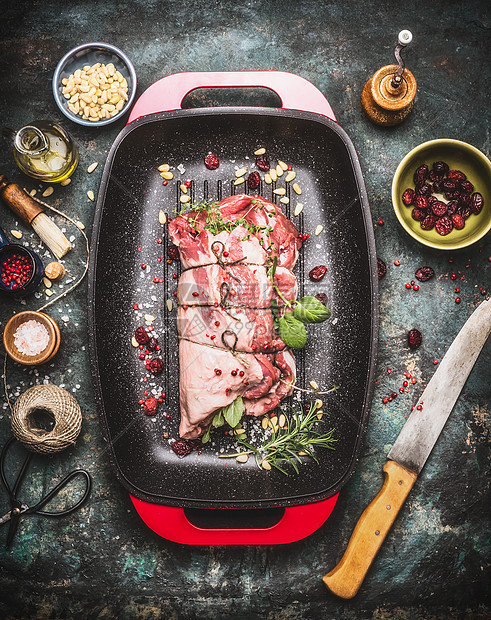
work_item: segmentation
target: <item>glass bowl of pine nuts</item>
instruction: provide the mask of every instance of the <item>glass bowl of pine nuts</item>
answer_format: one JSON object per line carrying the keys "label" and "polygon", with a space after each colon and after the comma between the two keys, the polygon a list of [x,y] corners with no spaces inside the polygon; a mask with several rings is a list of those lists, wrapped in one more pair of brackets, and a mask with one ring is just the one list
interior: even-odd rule
{"label": "glass bowl of pine nuts", "polygon": [[54,98],[61,112],[73,122],[86,126],[100,126],[109,124],[117,120],[128,112],[135,96],[137,81],[134,66],[126,55],[119,49],[113,45],[101,42],[92,42],[78,46],[67,53],[59,62],[54,73],[52,85]]}

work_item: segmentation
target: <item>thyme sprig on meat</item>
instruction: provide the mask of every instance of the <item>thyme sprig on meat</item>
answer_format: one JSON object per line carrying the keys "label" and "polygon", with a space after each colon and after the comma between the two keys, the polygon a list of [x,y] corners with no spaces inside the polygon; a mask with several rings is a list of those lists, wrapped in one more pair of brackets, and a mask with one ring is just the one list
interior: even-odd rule
{"label": "thyme sprig on meat", "polygon": [[289,462],[297,474],[299,473],[298,463],[302,463],[302,456],[307,456],[311,458],[317,463],[319,462],[315,454],[315,448],[320,448],[334,450],[336,440],[333,436],[335,429],[331,429],[323,433],[316,431],[315,426],[323,423],[318,418],[319,414],[317,401],[311,403],[307,413],[300,412],[288,404],[283,405],[293,412],[292,416],[285,415],[286,421],[286,428],[273,427],[263,431],[263,440],[261,445],[257,447],[249,443],[241,434],[238,438],[237,443],[246,450],[233,454],[219,455],[219,458],[231,458],[246,454],[253,454],[258,466],[264,469],[275,468],[285,475],[289,473],[281,466]]}

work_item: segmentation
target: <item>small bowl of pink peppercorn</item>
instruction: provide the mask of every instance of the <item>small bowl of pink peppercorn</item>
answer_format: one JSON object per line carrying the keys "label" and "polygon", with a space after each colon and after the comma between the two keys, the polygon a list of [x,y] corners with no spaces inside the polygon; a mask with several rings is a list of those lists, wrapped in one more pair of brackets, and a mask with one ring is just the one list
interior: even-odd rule
{"label": "small bowl of pink peppercorn", "polygon": [[478,241],[491,230],[491,162],[483,153],[473,146],[462,141],[450,139],[436,139],[419,145],[407,154],[400,163],[395,173],[392,184],[392,202],[395,213],[403,228],[416,240],[430,247],[446,250],[454,250],[466,247]]}

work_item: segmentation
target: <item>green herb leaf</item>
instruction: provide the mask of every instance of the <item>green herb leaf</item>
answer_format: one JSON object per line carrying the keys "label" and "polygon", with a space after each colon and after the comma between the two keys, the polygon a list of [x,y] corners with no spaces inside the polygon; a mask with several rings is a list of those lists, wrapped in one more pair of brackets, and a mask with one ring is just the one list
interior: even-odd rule
{"label": "green herb leaf", "polygon": [[221,413],[226,421],[232,428],[236,427],[239,423],[242,417],[244,411],[244,407],[242,397],[239,396],[229,405],[221,409]]}
{"label": "green herb leaf", "polygon": [[295,306],[293,314],[296,319],[304,323],[319,323],[323,322],[329,318],[331,314],[330,310],[319,300],[315,297],[311,296],[305,296],[295,304]]}
{"label": "green herb leaf", "polygon": [[271,268],[268,271],[268,277],[273,281],[277,266],[277,257],[275,254]]}
{"label": "green herb leaf", "polygon": [[287,346],[297,349],[301,349],[305,347],[307,340],[307,332],[304,324],[293,316],[293,313],[287,313],[278,320],[279,325],[278,329],[280,337]]}
{"label": "green herb leaf", "polygon": [[222,410],[220,410],[215,416],[212,421],[211,426],[214,428],[218,428],[224,425],[225,421]]}
{"label": "green herb leaf", "polygon": [[202,444],[205,444],[209,442],[210,440],[210,435],[212,427],[212,425],[210,425],[205,433],[201,438]]}

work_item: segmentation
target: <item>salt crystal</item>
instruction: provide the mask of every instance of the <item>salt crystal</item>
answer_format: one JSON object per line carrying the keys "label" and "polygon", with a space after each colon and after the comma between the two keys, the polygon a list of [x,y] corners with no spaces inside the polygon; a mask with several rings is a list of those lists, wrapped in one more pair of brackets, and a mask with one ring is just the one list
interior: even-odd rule
{"label": "salt crystal", "polygon": [[72,242],[75,240],[75,236],[73,235],[72,234],[69,238],[69,241]]}
{"label": "salt crystal", "polygon": [[15,346],[20,353],[30,356],[34,356],[39,354],[46,349],[49,343],[49,332],[43,324],[35,320],[30,320],[23,323],[19,326],[14,334],[14,342]]}
{"label": "salt crystal", "polygon": [[65,315],[61,317],[62,321],[67,322],[69,321],[69,317]]}
{"label": "salt crystal", "polygon": [[185,169],[183,165],[181,164],[180,163],[177,167],[177,168],[181,174],[184,174],[185,173]]}

